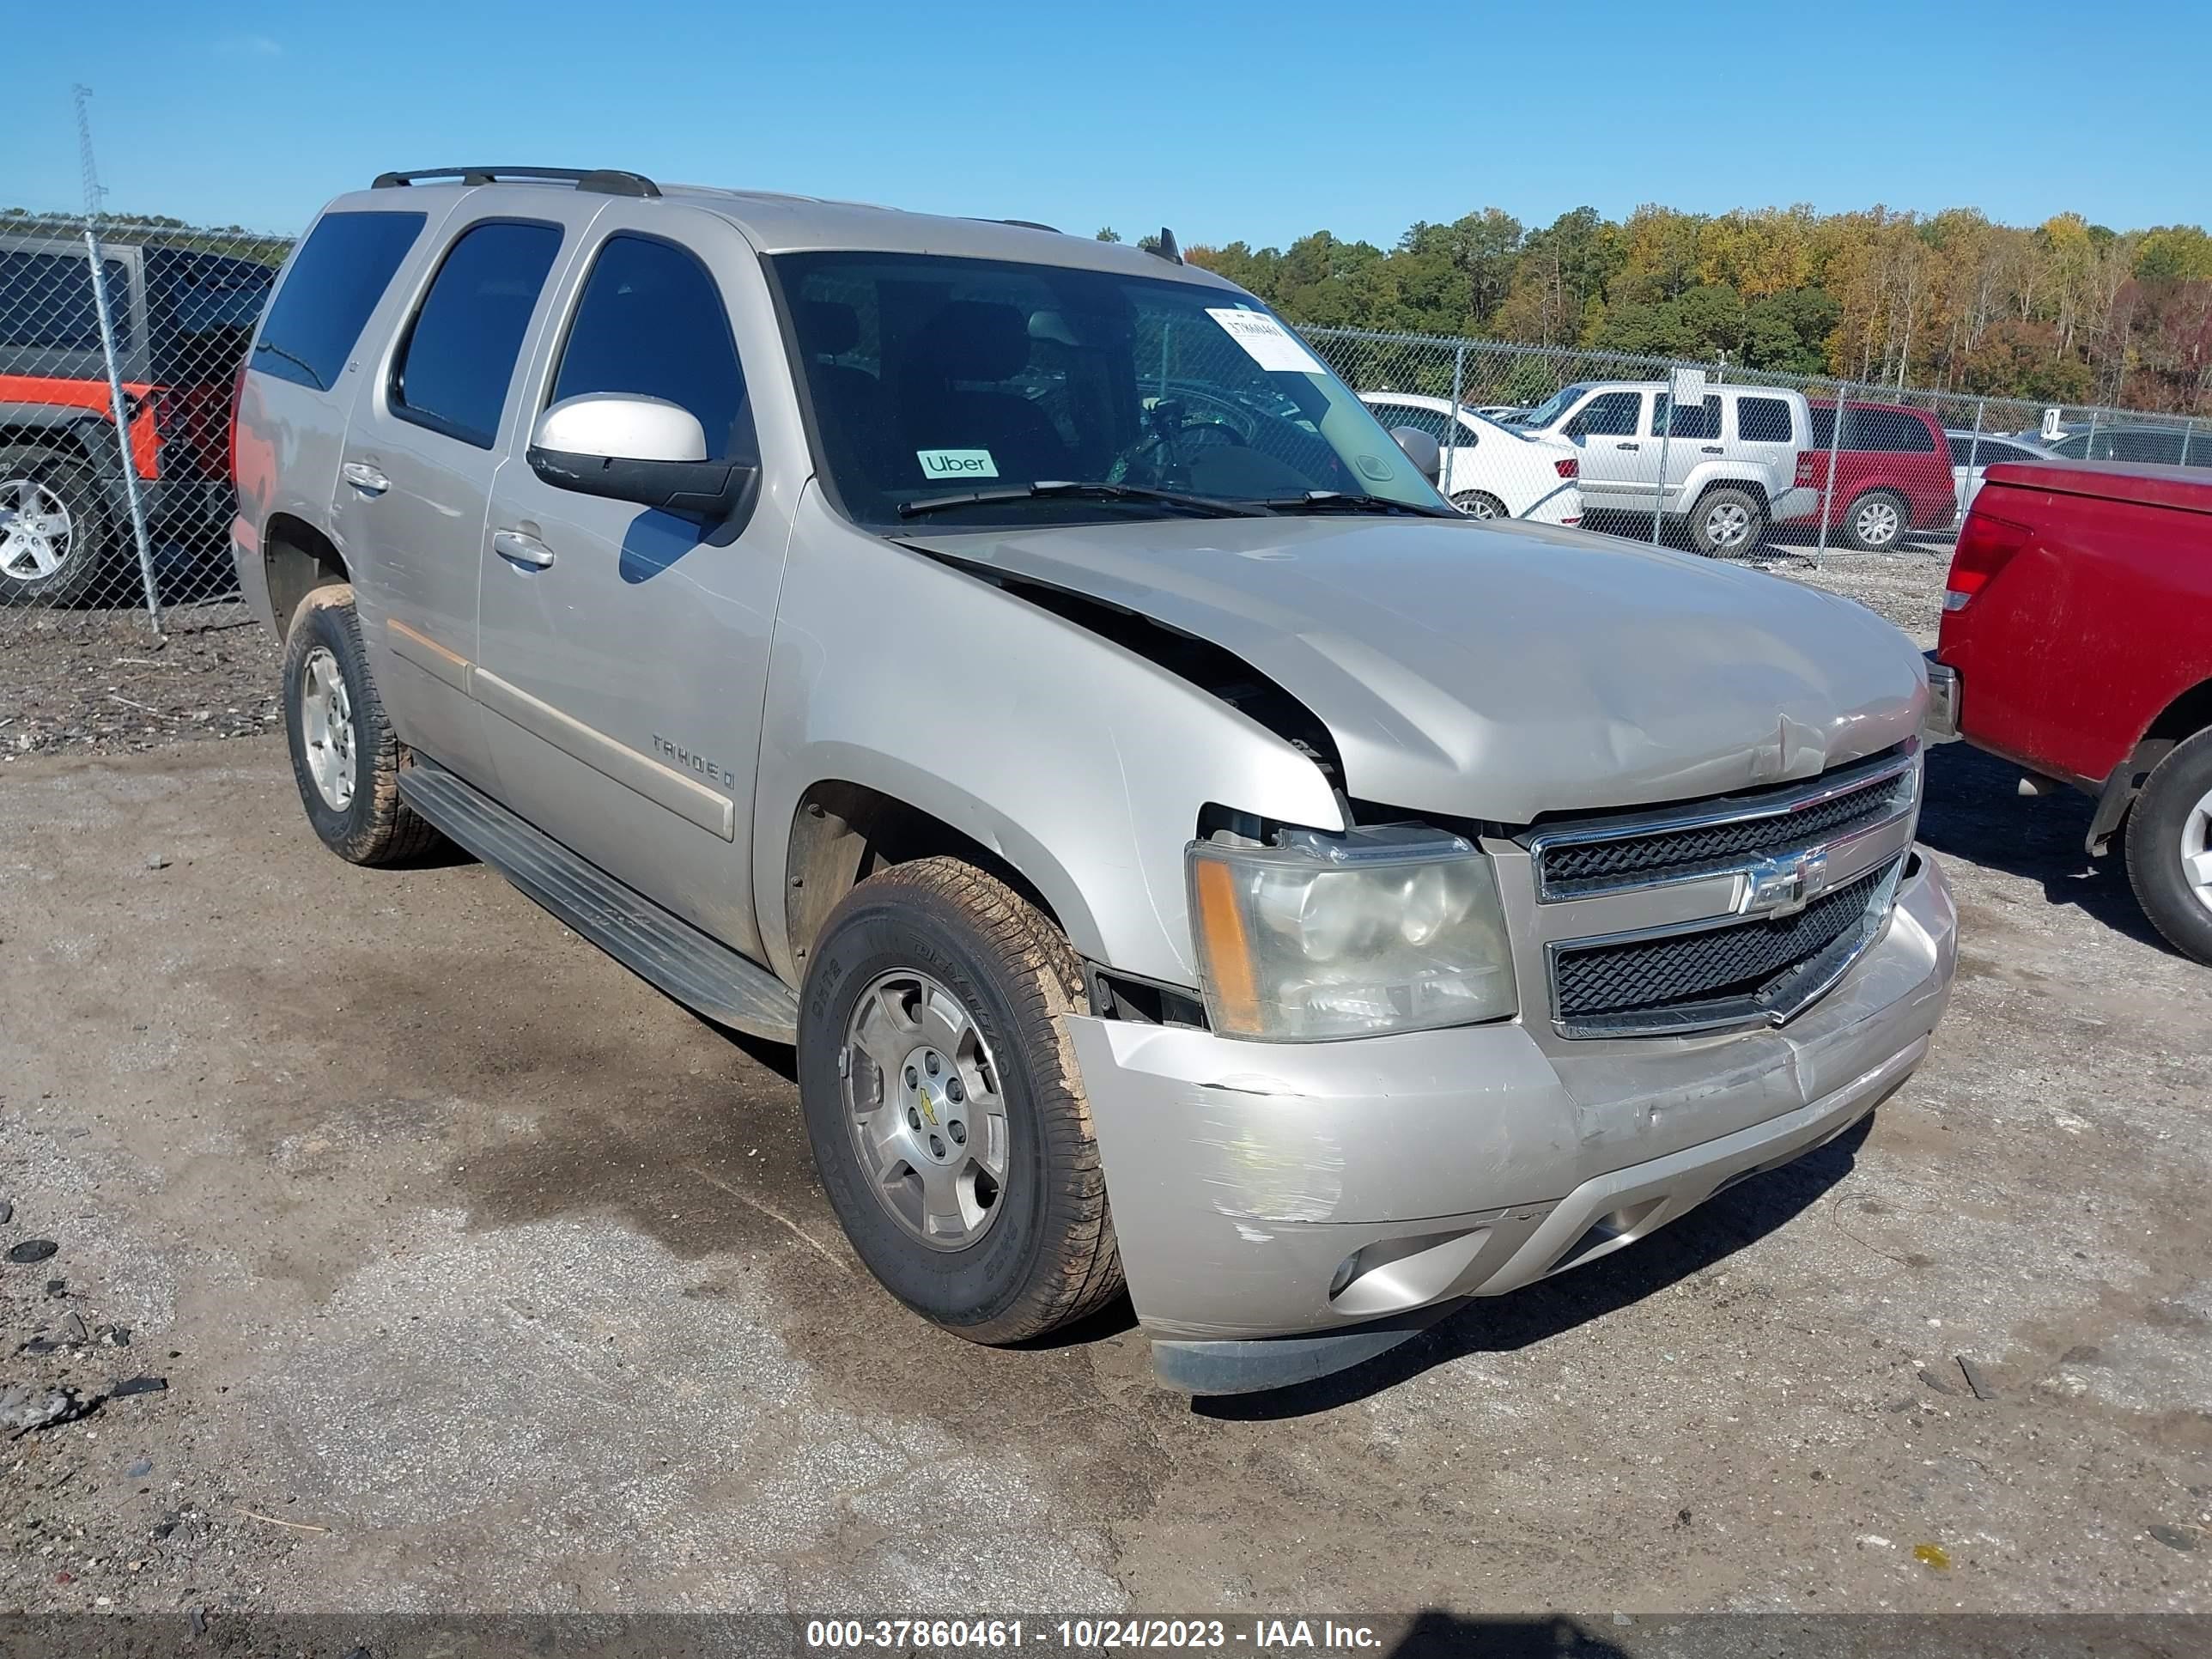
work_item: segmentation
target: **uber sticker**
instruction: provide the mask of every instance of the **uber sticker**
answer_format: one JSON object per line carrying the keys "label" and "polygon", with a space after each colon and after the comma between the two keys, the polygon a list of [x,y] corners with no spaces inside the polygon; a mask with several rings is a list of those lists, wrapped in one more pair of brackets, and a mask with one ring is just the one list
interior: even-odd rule
{"label": "uber sticker", "polygon": [[1273,317],[1263,313],[1231,307],[1208,308],[1207,313],[1263,370],[1320,374],[1325,370],[1306,347]]}
{"label": "uber sticker", "polygon": [[915,452],[925,475],[933,481],[964,477],[996,477],[1000,476],[989,450],[985,449],[933,449]]}

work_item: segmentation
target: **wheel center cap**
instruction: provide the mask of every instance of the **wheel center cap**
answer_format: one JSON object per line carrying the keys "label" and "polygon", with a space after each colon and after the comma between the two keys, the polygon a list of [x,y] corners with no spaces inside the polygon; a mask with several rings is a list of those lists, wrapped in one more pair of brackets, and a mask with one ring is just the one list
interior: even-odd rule
{"label": "wheel center cap", "polygon": [[916,1148],[931,1161],[941,1164],[957,1164],[963,1157],[967,1137],[965,1090],[952,1066],[939,1051],[926,1045],[913,1050],[902,1071],[902,1114]]}

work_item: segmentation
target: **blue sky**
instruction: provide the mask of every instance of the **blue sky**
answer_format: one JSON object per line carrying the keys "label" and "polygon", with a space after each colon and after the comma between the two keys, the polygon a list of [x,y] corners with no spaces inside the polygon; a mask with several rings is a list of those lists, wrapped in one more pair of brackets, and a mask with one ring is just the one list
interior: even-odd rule
{"label": "blue sky", "polygon": [[1498,204],[1534,226],[1583,203],[1616,217],[1644,200],[1702,211],[1806,201],[1818,208],[1977,206],[2005,222],[2035,222],[2069,207],[2117,228],[2212,217],[2212,129],[2202,106],[2212,60],[2212,8],[2193,0],[1768,0],[1765,4],[1596,0],[1577,3],[144,3],[124,0],[69,6],[25,0],[9,22],[9,136],[0,147],[0,204],[70,209],[81,200],[70,86],[89,83],[97,155],[111,209],[294,230],[329,196],[387,167],[475,162],[628,166],[665,179],[739,185],[1135,234],[1168,223],[1184,241],[1279,243],[1318,227],[1389,245],[1408,223]]}

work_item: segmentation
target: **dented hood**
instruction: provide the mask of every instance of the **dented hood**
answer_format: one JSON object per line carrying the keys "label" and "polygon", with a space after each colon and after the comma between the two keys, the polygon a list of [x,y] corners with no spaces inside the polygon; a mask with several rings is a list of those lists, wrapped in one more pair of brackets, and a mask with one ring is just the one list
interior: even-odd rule
{"label": "dented hood", "polygon": [[1335,738],[1350,795],[1397,808],[1523,823],[1547,811],[1638,805],[1808,777],[1915,734],[1927,696],[1922,659],[1901,633],[1867,609],[1779,577],[1615,538],[1545,526],[1370,516],[1182,520],[905,536],[901,540],[949,561],[1090,597],[1221,646],[1271,678],[1310,708]]}

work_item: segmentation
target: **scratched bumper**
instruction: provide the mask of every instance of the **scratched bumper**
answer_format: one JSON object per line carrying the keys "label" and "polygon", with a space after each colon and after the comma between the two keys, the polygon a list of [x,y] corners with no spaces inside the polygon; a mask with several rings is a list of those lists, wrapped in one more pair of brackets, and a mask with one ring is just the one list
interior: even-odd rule
{"label": "scratched bumper", "polygon": [[1797,1158],[1848,1127],[1911,1073],[1947,1002],[1955,960],[1954,905],[1934,860],[1920,854],[1886,933],[1835,990],[1785,1028],[1708,1036],[1544,1043],[1522,1022],[1334,1043],[1255,1045],[1194,1030],[1079,1018],[1069,1021],[1101,1147],[1117,1237],[1133,1304],[1167,1380],[1204,1392],[1268,1386],[1355,1362],[1419,1329],[1422,1311],[1509,1291],[1623,1247],[1673,1220],[1733,1180]]}

